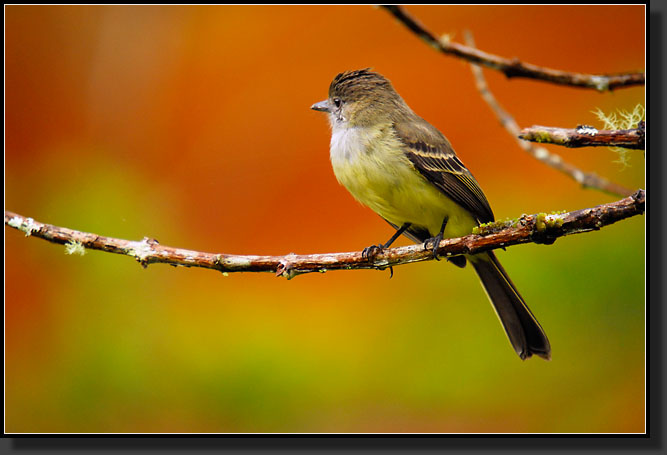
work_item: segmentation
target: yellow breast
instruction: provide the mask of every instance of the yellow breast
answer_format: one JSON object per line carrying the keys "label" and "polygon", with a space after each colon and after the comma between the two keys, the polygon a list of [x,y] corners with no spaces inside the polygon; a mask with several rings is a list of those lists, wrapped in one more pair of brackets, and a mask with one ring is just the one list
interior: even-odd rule
{"label": "yellow breast", "polygon": [[434,237],[439,231],[445,216],[450,217],[444,237],[456,237],[470,234],[477,222],[463,208],[447,197],[435,186],[426,180],[414,167],[402,150],[402,144],[390,133],[388,128],[342,128],[333,129],[330,152],[332,166],[337,179],[358,201],[367,206],[391,223],[400,226],[408,222],[427,229]]}

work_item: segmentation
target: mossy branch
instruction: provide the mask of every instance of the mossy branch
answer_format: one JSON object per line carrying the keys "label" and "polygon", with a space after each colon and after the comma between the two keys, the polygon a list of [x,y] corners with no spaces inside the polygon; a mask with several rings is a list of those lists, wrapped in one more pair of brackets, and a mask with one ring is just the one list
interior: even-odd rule
{"label": "mossy branch", "polygon": [[[282,256],[236,255],[201,252],[160,245],[156,240],[146,237],[140,241],[124,240],[42,223],[12,212],[5,211],[5,225],[21,231],[26,235],[65,245],[71,250],[75,247],[82,254],[82,248],[126,255],[132,257],[145,267],[153,263],[163,263],[175,266],[198,267],[217,270],[226,274],[232,272],[270,272],[289,279],[300,274],[333,270],[362,269],[376,269],[381,270],[408,263],[432,260],[434,255],[421,244],[388,249],[369,258],[363,257],[361,251],[357,252],[299,255],[292,253]],[[538,243],[549,244],[563,236],[596,230],[621,220],[644,213],[645,204],[645,191],[640,189],[634,194],[618,201],[572,212],[549,214],[523,215],[516,220],[486,224],[475,229],[475,234],[441,241],[437,249],[438,256],[444,257],[476,253],[526,243]]]}
{"label": "mossy branch", "polygon": [[580,125],[575,129],[571,129],[540,126],[532,126],[521,130],[518,136],[521,139],[532,142],[543,143],[549,143],[572,148],[595,146],[614,147],[620,147],[628,149],[641,150],[645,150],[645,125],[642,120],[637,128],[617,130],[599,130],[591,126]]}
{"label": "mossy branch", "polygon": [[592,89],[602,92],[620,88],[630,87],[645,84],[645,76],[644,72],[594,75],[570,72],[546,68],[523,62],[516,58],[508,59],[484,52],[474,48],[439,38],[426,28],[406,11],[403,7],[395,5],[381,5],[401,23],[429,45],[444,54],[454,56],[465,60],[471,63],[482,65],[503,72],[507,78],[528,78],[573,87]]}

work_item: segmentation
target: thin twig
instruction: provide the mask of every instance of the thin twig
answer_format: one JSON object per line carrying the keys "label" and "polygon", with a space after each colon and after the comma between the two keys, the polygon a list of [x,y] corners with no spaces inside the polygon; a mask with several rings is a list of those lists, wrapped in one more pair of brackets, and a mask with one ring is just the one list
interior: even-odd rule
{"label": "thin twig", "polygon": [[438,38],[408,13],[401,6],[393,5],[381,5],[405,26],[432,47],[445,54],[452,55],[477,64],[501,71],[509,78],[516,77],[529,78],[574,87],[595,89],[601,92],[618,88],[622,88],[646,84],[644,72],[594,75],[568,72],[546,68],[522,62],[518,58],[509,59],[490,54],[477,49]]}
{"label": "thin twig", "polygon": [[643,126],[644,122],[640,122],[640,126],[634,129],[614,130],[598,130],[593,127],[585,125],[581,125],[574,129],[569,129],[541,126],[537,125],[522,129],[518,136],[521,139],[533,142],[554,144],[572,148],[592,146],[617,147],[621,147],[629,149],[641,150],[645,150],[645,130]]}
{"label": "thin twig", "polygon": [[[632,190],[610,181],[593,173],[583,172],[575,166],[562,160],[560,156],[552,153],[543,147],[536,146],[518,138],[520,131],[518,124],[514,119],[497,101],[489,89],[483,74],[482,68],[475,64],[470,64],[475,79],[477,88],[483,98],[491,108],[506,130],[514,137],[521,148],[540,161],[572,178],[586,188],[594,188],[615,196],[626,196],[631,194]],[[469,46],[474,47],[474,41],[471,33],[466,31],[466,41]]]}
{"label": "thin twig", "polygon": [[[45,224],[5,210],[5,224],[30,236],[37,237],[54,243],[65,244],[70,252],[78,250],[82,254],[87,248],[134,257],[144,267],[152,263],[164,263],[176,266],[198,267],[212,269],[224,272],[270,272],[289,278],[305,273],[349,269],[384,269],[394,266],[433,259],[433,252],[420,244],[388,249],[369,258],[363,257],[362,252],[298,255],[291,253],[284,256],[249,256],[208,253],[160,245],[156,240],[148,238],[138,241],[133,241],[108,237]],[[523,215],[516,220],[483,225],[475,229],[475,233],[464,237],[442,240],[437,249],[437,255],[444,257],[476,253],[530,242],[548,244],[553,243],[558,237],[595,230],[618,221],[643,213],[645,205],[645,190],[638,190],[634,195],[618,201],[568,213]]]}

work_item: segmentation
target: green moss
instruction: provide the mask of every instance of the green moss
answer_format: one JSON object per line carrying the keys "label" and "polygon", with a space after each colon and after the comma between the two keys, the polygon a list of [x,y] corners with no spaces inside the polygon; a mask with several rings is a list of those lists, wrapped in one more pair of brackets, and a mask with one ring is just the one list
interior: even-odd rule
{"label": "green moss", "polygon": [[560,228],[563,224],[563,219],[559,217],[555,217],[547,219],[547,227],[550,228]]}
{"label": "green moss", "polygon": [[476,235],[484,235],[499,231],[505,228],[514,226],[515,220],[507,220],[503,221],[497,221],[493,222],[483,223],[473,228],[472,233]]}
{"label": "green moss", "polygon": [[552,142],[551,136],[550,136],[548,132],[544,131],[544,132],[533,133],[533,141],[536,142],[540,143],[547,142],[547,143]]}
{"label": "green moss", "polygon": [[535,229],[539,232],[543,232],[547,229],[546,218],[547,214],[543,212],[538,214],[537,215],[535,221]]}

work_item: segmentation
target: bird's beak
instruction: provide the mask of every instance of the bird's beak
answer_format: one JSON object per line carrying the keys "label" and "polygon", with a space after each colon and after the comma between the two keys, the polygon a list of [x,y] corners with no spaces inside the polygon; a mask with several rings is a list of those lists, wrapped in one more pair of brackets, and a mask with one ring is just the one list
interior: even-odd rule
{"label": "bird's beak", "polygon": [[325,100],[320,102],[316,103],[311,106],[311,109],[324,112],[331,112],[331,108],[330,104],[328,100]]}

